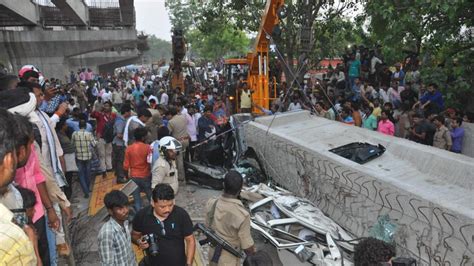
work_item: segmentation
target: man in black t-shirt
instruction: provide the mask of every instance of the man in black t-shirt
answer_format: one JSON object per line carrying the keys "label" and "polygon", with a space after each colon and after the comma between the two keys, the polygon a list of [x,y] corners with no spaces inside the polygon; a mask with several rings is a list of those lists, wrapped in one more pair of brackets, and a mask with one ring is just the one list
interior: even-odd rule
{"label": "man in black t-shirt", "polygon": [[[192,265],[195,249],[195,241],[193,233],[193,225],[189,215],[182,207],[175,206],[174,197],[174,192],[169,184],[159,184],[153,189],[152,196],[152,201],[150,206],[144,208],[137,213],[133,220],[132,241],[142,249],[146,251],[145,261],[146,265],[183,266],[188,266]],[[154,234],[158,244],[158,254],[154,256],[150,254],[149,243],[143,239],[144,235]],[[186,242],[186,253],[185,250],[185,240]]]}
{"label": "man in black t-shirt", "polygon": [[417,113],[413,116],[414,124],[410,132],[410,140],[423,144],[428,145],[432,145],[433,141],[434,132],[436,131],[436,128],[434,128],[433,124],[426,120],[422,114]]}

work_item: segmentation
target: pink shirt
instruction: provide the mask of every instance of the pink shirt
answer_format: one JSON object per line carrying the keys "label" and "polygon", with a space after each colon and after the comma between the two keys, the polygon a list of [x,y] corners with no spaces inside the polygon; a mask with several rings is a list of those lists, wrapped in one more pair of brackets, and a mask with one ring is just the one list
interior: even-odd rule
{"label": "pink shirt", "polygon": [[14,181],[20,186],[31,190],[35,193],[36,199],[35,209],[35,213],[33,217],[33,223],[35,222],[43,216],[44,216],[44,211],[43,206],[39,192],[37,186],[39,184],[45,182],[45,178],[41,172],[40,163],[35,150],[34,145],[32,145],[31,152],[26,165],[16,170],[16,175]]}
{"label": "pink shirt", "polygon": [[389,135],[393,136],[394,134],[394,125],[391,121],[387,119],[386,121],[380,120],[378,124],[378,128],[377,131],[383,134]]}

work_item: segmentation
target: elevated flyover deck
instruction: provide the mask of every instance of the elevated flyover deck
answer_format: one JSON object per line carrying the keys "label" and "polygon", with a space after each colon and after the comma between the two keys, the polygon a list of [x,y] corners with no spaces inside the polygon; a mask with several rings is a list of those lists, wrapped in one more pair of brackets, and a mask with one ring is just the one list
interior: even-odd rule
{"label": "elevated flyover deck", "polygon": [[[255,151],[268,175],[278,183],[297,194],[311,200],[329,216],[345,228],[358,236],[368,236],[370,228],[376,224],[379,217],[387,214],[397,226],[396,238],[398,254],[415,257],[423,265],[439,264],[462,265],[465,261],[474,262],[474,159],[466,156],[415,143],[411,141],[384,135],[376,132],[313,116],[304,111],[275,116],[262,117],[246,125],[244,129],[245,140],[249,148]],[[362,165],[339,156],[329,150],[353,142],[368,142],[374,144],[381,144],[387,148],[383,155]]]}
{"label": "elevated flyover deck", "polygon": [[[116,54],[115,61],[111,61],[110,51],[141,48],[135,27],[135,19],[134,0],[24,0],[20,1],[8,0],[0,0],[0,61],[8,68],[15,72],[24,65],[29,64],[36,65],[47,77],[64,77],[71,70],[77,70],[76,66],[92,68],[96,70],[103,69],[110,71],[111,67],[136,62],[141,56],[141,51],[137,51],[133,56]],[[84,54],[89,55],[84,55],[80,65],[74,64],[74,57]],[[96,58],[89,57],[91,52],[95,52]]]}

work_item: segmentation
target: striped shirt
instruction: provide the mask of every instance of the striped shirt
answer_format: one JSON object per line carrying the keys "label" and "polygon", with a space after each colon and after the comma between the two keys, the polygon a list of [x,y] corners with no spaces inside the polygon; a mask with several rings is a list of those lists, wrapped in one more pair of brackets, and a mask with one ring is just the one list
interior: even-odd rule
{"label": "striped shirt", "polygon": [[130,230],[128,226],[128,221],[124,221],[124,227],[120,226],[111,216],[108,221],[101,227],[98,237],[99,252],[101,261],[101,265],[120,266],[131,266],[136,265],[135,255],[132,246]]}
{"label": "striped shirt", "polygon": [[76,159],[84,161],[89,160],[92,158],[92,147],[96,145],[96,142],[92,133],[88,132],[83,129],[80,129],[80,130],[73,133],[71,141],[73,142],[75,147],[76,153]]}
{"label": "striped shirt", "polygon": [[23,230],[12,222],[13,213],[0,203],[0,265],[37,265],[36,256],[32,244]]}

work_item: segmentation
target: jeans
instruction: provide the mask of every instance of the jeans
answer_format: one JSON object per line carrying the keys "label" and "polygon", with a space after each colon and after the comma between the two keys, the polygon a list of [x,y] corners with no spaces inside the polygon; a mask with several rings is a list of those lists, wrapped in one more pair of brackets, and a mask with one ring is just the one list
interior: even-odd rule
{"label": "jeans", "polygon": [[49,244],[47,234],[47,228],[48,226],[46,222],[46,216],[43,216],[33,224],[36,230],[38,239],[38,249],[43,265],[50,265],[50,257]]}
{"label": "jeans", "polygon": [[117,180],[123,180],[125,175],[124,171],[123,166],[125,151],[125,146],[123,146],[113,145],[113,166]]}
{"label": "jeans", "polygon": [[135,211],[137,212],[143,207],[142,200],[140,195],[141,191],[145,193],[148,200],[151,200],[152,194],[151,183],[151,179],[150,177],[142,178],[136,178],[132,177],[131,179],[133,180],[138,187],[132,194],[134,199],[134,203]]}
{"label": "jeans", "polygon": [[[49,248],[50,264],[48,265],[55,266],[57,265],[57,261],[56,242],[56,236],[54,232],[46,223],[45,228],[46,226],[46,232],[48,243]],[[45,215],[46,219],[48,222],[47,215]]]}
{"label": "jeans", "polygon": [[91,160],[76,160],[76,162],[78,169],[78,174],[81,187],[85,195],[88,195],[90,191],[90,186],[91,166]]}

